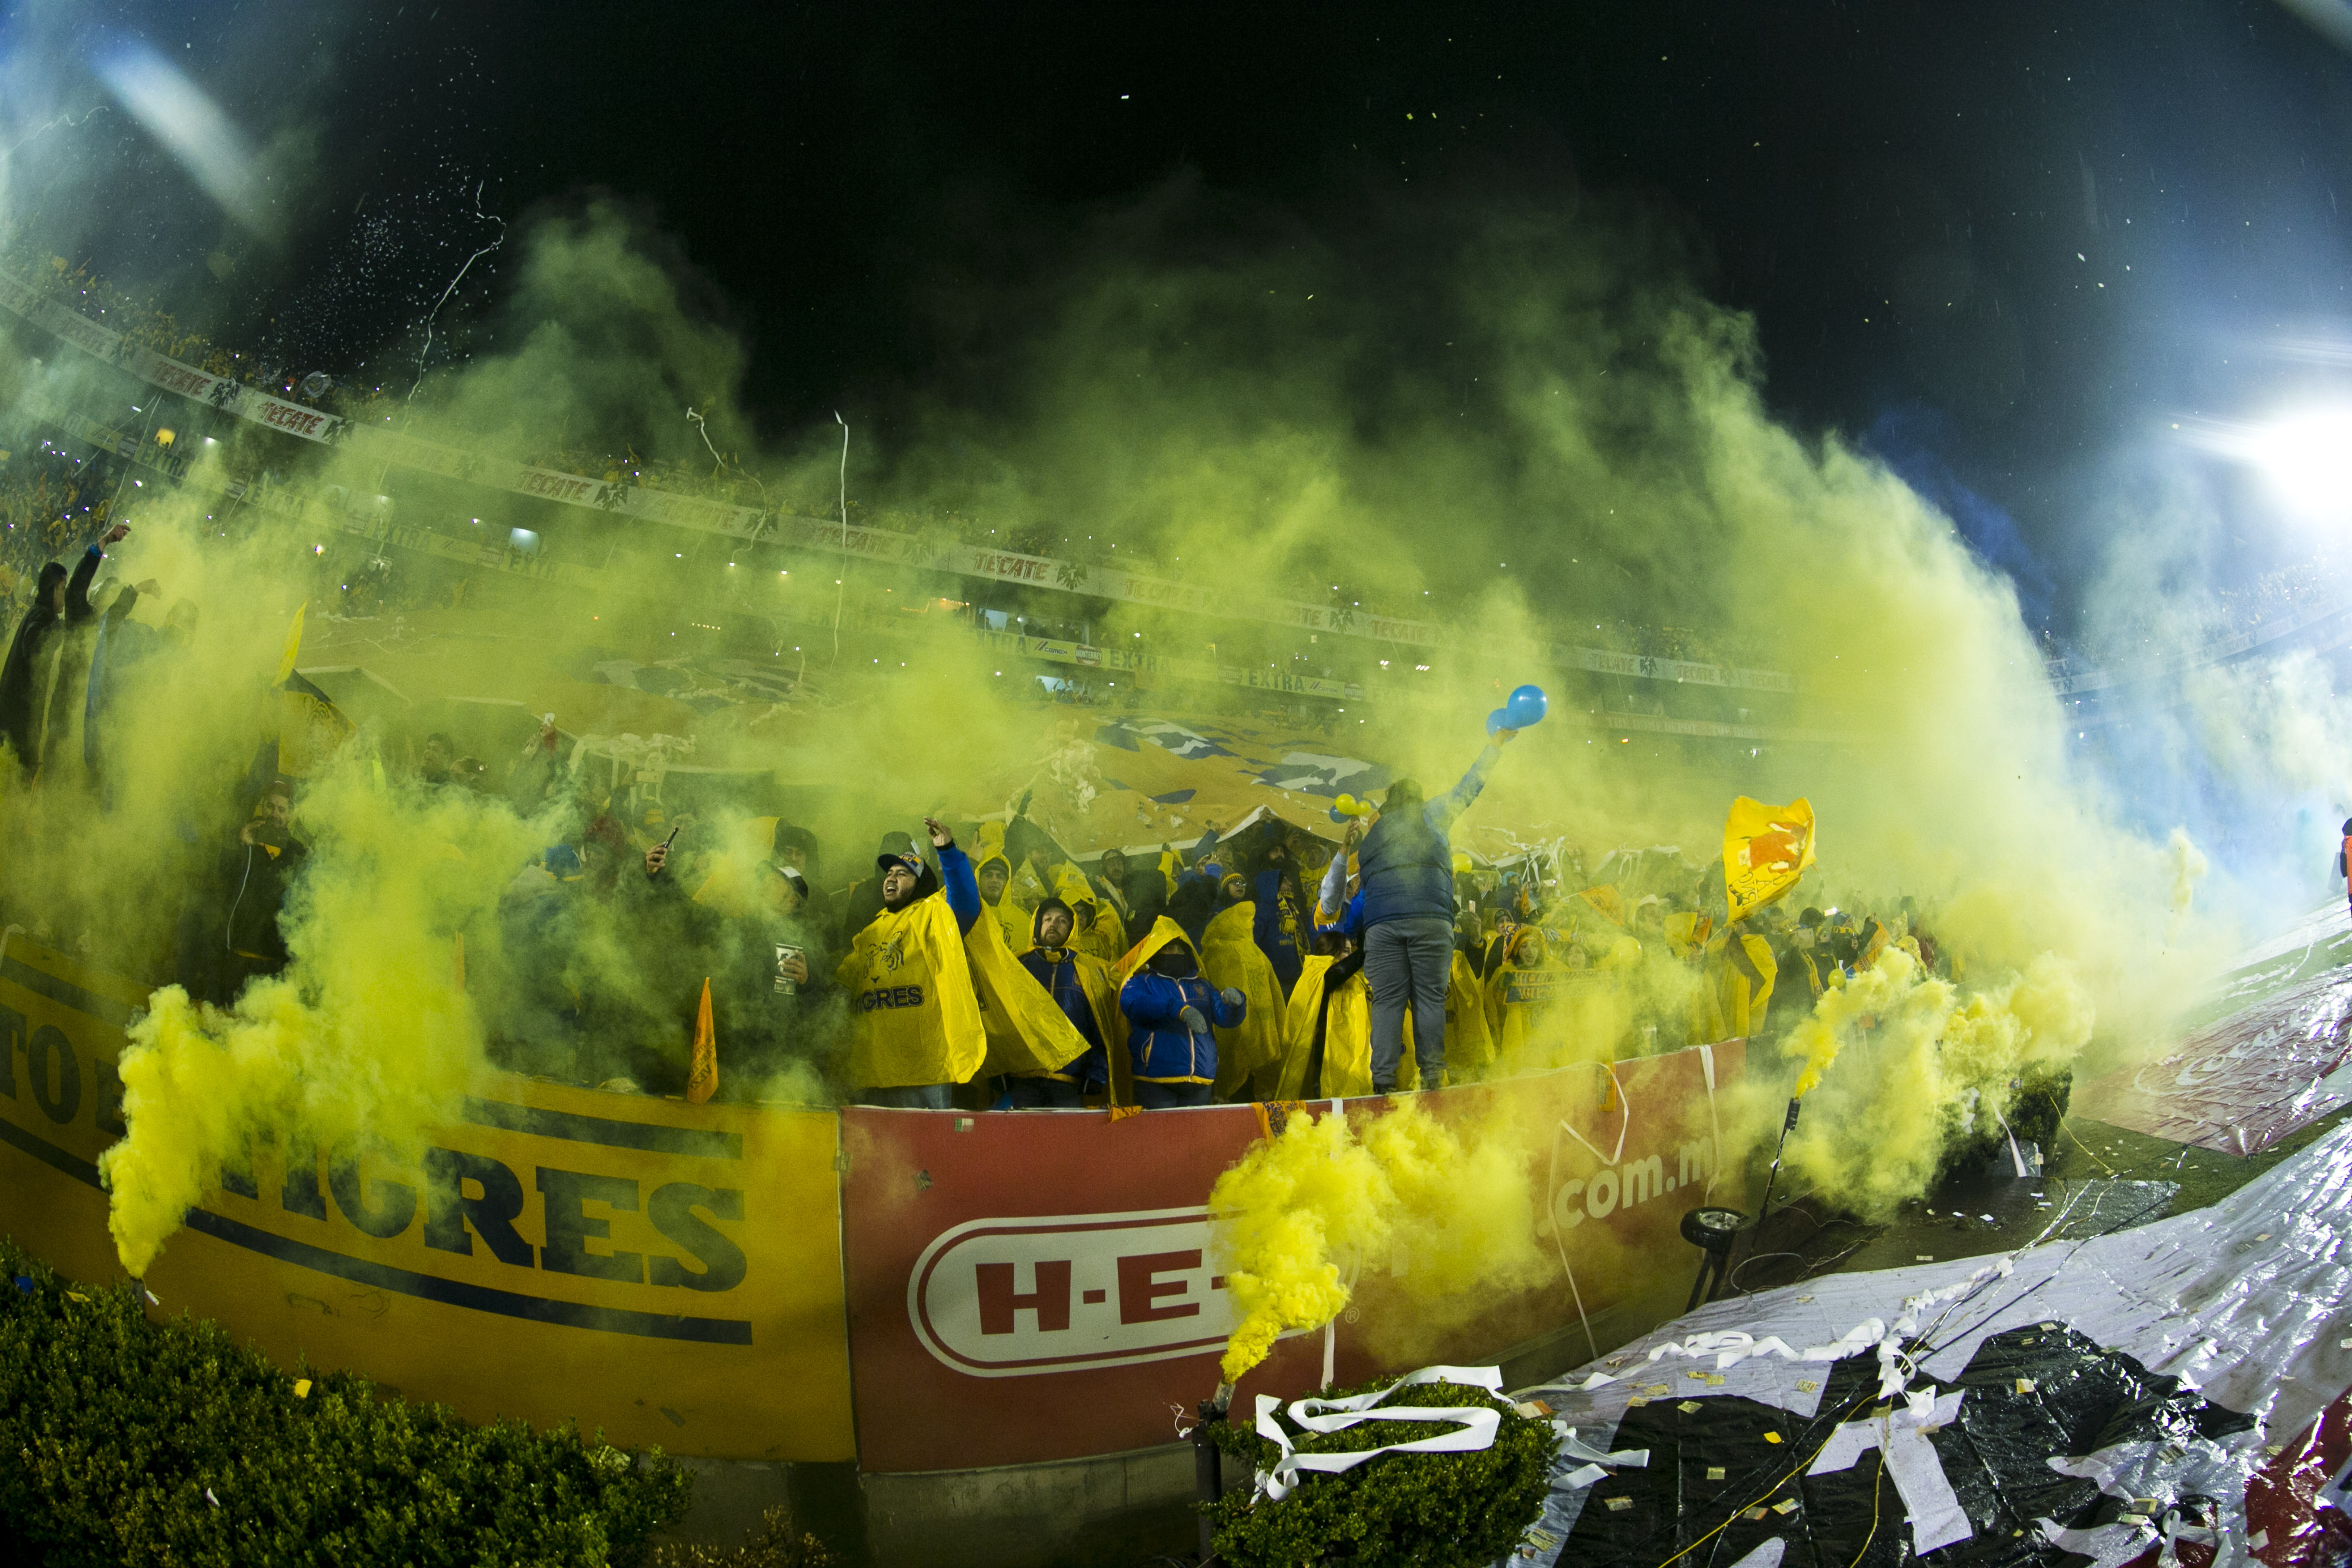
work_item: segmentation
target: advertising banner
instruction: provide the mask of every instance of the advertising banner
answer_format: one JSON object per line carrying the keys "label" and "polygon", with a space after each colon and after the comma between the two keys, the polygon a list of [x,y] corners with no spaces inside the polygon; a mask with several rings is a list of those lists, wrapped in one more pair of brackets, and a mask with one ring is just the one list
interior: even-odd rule
{"label": "advertising banner", "polygon": [[[415,1399],[444,1402],[470,1420],[518,1415],[543,1425],[571,1418],[620,1444],[736,1458],[839,1461],[854,1455],[839,1257],[836,1119],[831,1112],[711,1105],[585,1090],[500,1075],[456,1101],[457,1115],[411,1152],[359,1142],[325,1148],[287,1133],[261,1134],[166,1246],[145,1282],[165,1313],[213,1319],[283,1365],[355,1370]],[[0,963],[0,1181],[14,1238],[71,1276],[100,1283],[120,1279],[96,1160],[123,1132],[116,1062],[141,990],[17,941]]]}
{"label": "advertising banner", "polygon": [[[1167,1444],[1219,1381],[1218,1359],[1235,1322],[1206,1205],[1216,1177],[1264,1134],[1257,1107],[1238,1106],[1149,1112],[1113,1122],[1099,1111],[975,1114],[850,1108],[843,1112],[845,1247],[861,1467],[871,1471],[915,1471],[1042,1462]],[[1355,1304],[1329,1334],[1333,1375],[1345,1382],[1432,1361],[1483,1361],[1579,1323],[1619,1299],[1643,1272],[1695,1270],[1698,1257],[1677,1235],[1682,1214],[1705,1201],[1718,1161],[1714,1092],[1741,1069],[1737,1042],[1601,1068],[1575,1068],[1423,1097],[1433,1115],[1497,1135],[1498,1118],[1528,1154],[1528,1184],[1538,1240],[1561,1266],[1538,1287],[1449,1315],[1444,1335],[1408,1337],[1414,1304],[1399,1300],[1375,1259],[1363,1265]],[[1327,1336],[1318,1331],[1289,1337],[1240,1387],[1240,1408],[1255,1392],[1306,1394],[1324,1381]],[[1385,1108],[1372,1100],[1343,1102],[1360,1117]],[[1316,1101],[1294,1114],[1331,1114],[1331,1101]]]}

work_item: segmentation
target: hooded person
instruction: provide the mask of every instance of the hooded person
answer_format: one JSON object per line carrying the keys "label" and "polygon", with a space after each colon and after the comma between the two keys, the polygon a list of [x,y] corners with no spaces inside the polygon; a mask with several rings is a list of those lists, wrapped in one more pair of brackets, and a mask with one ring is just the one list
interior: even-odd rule
{"label": "hooded person", "polygon": [[1284,986],[1256,939],[1258,924],[1255,902],[1245,897],[1247,884],[1239,873],[1227,873],[1219,887],[1218,910],[1204,925],[1199,952],[1203,977],[1219,991],[1239,993],[1245,1000],[1247,1016],[1223,1040],[1215,1088],[1217,1099],[1229,1100],[1247,1089],[1252,1099],[1271,1095],[1280,1072],[1284,1048]]}
{"label": "hooded person", "polygon": [[1251,880],[1251,899],[1255,910],[1254,938],[1272,967],[1280,994],[1286,995],[1301,974],[1307,922],[1298,882],[1287,841],[1272,836],[1261,854],[1259,868]]}
{"label": "hooded person", "polygon": [[49,736],[49,719],[59,655],[58,631],[88,621],[94,614],[88,595],[107,547],[128,535],[128,526],[117,523],[84,552],[70,573],[55,561],[43,565],[33,602],[19,623],[4,664],[0,664],[0,741],[5,741],[24,773],[37,773]]}
{"label": "hooded person", "polygon": [[1116,847],[1104,849],[1097,858],[1096,869],[1087,876],[1090,899],[1097,907],[1096,926],[1109,925],[1115,926],[1118,954],[1122,954],[1136,937],[1130,935],[1130,919],[1135,910],[1130,894],[1129,868],[1124,853]]}
{"label": "hooded person", "polygon": [[1245,1021],[1246,1001],[1239,991],[1216,989],[1201,973],[1198,952],[1177,922],[1163,916],[1114,972],[1120,1009],[1129,1025],[1126,1046],[1139,1104],[1148,1110],[1209,1104],[1218,1075],[1219,1047],[1215,1028],[1234,1028]]}
{"label": "hooded person", "polygon": [[1512,1075],[1586,1062],[1615,1062],[1632,1021],[1625,971],[1608,966],[1572,970],[1566,965],[1568,943],[1560,933],[1532,925],[1515,928],[1503,959],[1486,983],[1486,1017],[1497,1071]]}
{"label": "hooded person", "polygon": [[1503,746],[1516,738],[1516,731],[1502,728],[1451,792],[1427,802],[1414,780],[1402,779],[1389,786],[1380,818],[1365,836],[1358,858],[1364,897],[1365,973],[1372,998],[1372,1058],[1375,1087],[1383,1093],[1394,1088],[1403,1045],[1403,1016],[1409,1005],[1414,1014],[1421,1082],[1430,1088],[1442,1083],[1444,1071],[1444,1005],[1451,972],[1454,909],[1452,853],[1446,838],[1454,823],[1477,796]]}
{"label": "hooded person", "polygon": [[996,922],[1008,951],[1017,955],[1031,944],[1030,916],[1013,896],[1013,867],[1003,851],[984,849],[974,872],[982,914]]}
{"label": "hooded person", "polygon": [[1087,1047],[1081,1056],[1051,1068],[1035,1067],[1007,1073],[1013,1109],[1081,1109],[1088,1096],[1106,1098],[1113,1104],[1134,1104],[1127,1061],[1112,1059],[1108,1044],[1118,1037],[1117,994],[1109,964],[1074,945],[1075,913],[1063,900],[1051,896],[1040,904],[1033,918],[1032,945],[1014,961],[1036,982]]}
{"label": "hooded person", "polygon": [[913,852],[877,856],[883,909],[856,934],[835,973],[835,984],[849,996],[850,1040],[845,1071],[859,1103],[905,1109],[950,1110],[953,1087],[969,1080],[983,1065],[989,1049],[972,967],[963,939],[982,914],[971,863],[941,824],[925,819],[940,866],[937,876]]}

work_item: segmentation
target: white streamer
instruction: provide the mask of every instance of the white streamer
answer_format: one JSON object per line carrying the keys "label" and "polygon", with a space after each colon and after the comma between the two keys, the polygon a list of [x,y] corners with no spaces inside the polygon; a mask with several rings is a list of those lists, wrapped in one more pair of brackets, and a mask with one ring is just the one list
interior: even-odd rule
{"label": "white streamer", "polygon": [[1401,1388],[1438,1382],[1481,1387],[1498,1394],[1503,1382],[1499,1367],[1470,1368],[1436,1365],[1410,1373],[1381,1390],[1337,1400],[1301,1399],[1289,1405],[1290,1420],[1309,1431],[1328,1435],[1371,1419],[1457,1423],[1457,1429],[1427,1438],[1340,1453],[1298,1453],[1274,1414],[1283,1403],[1276,1395],[1256,1395],[1255,1432],[1280,1447],[1281,1455],[1272,1469],[1258,1473],[1258,1490],[1270,1500],[1278,1500],[1295,1488],[1299,1471],[1341,1472],[1387,1452],[1471,1452],[1491,1447],[1499,1428],[1501,1412],[1496,1406],[1381,1408],[1381,1403]]}

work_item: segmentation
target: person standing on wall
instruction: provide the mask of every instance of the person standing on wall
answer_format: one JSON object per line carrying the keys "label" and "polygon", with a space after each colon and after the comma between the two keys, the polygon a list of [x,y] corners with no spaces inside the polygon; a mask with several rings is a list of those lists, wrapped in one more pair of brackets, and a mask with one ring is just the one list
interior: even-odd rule
{"label": "person standing on wall", "polygon": [[1454,790],[1433,801],[1424,801],[1421,786],[1411,778],[1394,782],[1384,795],[1381,814],[1359,850],[1364,972],[1370,994],[1371,1069],[1374,1093],[1393,1092],[1402,1053],[1405,1009],[1412,1005],[1421,1087],[1433,1089],[1443,1083],[1445,1004],[1453,954],[1454,873],[1448,837],[1452,825],[1478,795],[1502,746],[1516,738],[1517,731],[1500,728]]}

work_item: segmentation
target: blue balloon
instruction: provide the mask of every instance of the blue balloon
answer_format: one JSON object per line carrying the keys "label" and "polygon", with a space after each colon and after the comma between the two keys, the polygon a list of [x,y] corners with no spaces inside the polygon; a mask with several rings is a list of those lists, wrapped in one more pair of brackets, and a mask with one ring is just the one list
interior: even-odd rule
{"label": "blue balloon", "polygon": [[1541,721],[1548,713],[1548,698],[1538,686],[1528,684],[1517,689],[1510,693],[1504,710],[1507,728],[1524,729]]}
{"label": "blue balloon", "polygon": [[1344,825],[1353,819],[1340,812],[1335,805],[1328,813],[1332,823]]}
{"label": "blue balloon", "polygon": [[1496,709],[1488,715],[1486,722],[1487,733],[1491,736],[1508,725],[1508,714],[1505,709]]}

